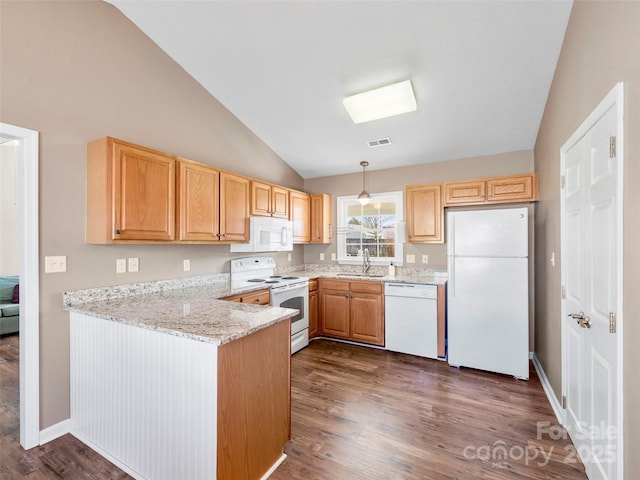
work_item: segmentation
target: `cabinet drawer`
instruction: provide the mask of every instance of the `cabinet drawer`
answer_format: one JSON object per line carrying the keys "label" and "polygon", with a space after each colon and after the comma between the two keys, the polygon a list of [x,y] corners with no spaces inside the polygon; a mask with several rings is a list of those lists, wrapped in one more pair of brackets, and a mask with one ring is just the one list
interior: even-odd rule
{"label": "cabinet drawer", "polygon": [[325,279],[321,279],[319,284],[322,289],[328,289],[344,291],[349,291],[349,280]]}
{"label": "cabinet drawer", "polygon": [[318,290],[318,280],[316,279],[312,279],[310,280],[309,281],[309,292],[315,291]]}
{"label": "cabinet drawer", "polygon": [[261,305],[269,305],[270,301],[270,294],[268,290],[262,291],[252,293],[244,294],[242,297],[242,303],[247,303]]}
{"label": "cabinet drawer", "polygon": [[352,292],[367,293],[383,293],[383,282],[361,281],[352,281],[350,286]]}

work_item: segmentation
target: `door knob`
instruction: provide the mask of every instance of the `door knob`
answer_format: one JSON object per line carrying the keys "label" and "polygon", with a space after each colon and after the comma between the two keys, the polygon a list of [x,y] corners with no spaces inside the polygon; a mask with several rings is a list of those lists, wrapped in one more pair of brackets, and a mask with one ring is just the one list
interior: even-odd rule
{"label": "door knob", "polygon": [[572,313],[568,314],[568,316],[576,320],[577,324],[582,328],[590,328],[591,326],[590,321],[590,317],[585,315],[583,311],[578,312],[580,313]]}

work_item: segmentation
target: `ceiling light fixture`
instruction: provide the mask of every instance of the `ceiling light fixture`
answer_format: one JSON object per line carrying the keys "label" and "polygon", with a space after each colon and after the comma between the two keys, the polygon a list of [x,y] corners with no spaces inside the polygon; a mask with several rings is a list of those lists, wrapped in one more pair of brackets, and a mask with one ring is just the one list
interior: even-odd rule
{"label": "ceiling light fixture", "polygon": [[366,192],[365,187],[365,169],[369,164],[369,162],[365,161],[361,161],[360,164],[363,168],[363,188],[362,192],[358,195],[357,199],[360,204],[364,205],[368,204],[371,199],[370,195]]}
{"label": "ceiling light fixture", "polygon": [[404,81],[344,98],[343,103],[347,111],[355,124],[393,116],[404,113],[415,111],[417,106],[410,79]]}

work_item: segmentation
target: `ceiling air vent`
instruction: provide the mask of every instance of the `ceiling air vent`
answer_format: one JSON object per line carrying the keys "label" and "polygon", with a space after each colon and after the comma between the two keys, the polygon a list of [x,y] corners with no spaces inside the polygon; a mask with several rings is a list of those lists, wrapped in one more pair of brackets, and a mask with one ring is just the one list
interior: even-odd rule
{"label": "ceiling air vent", "polygon": [[380,139],[368,141],[368,146],[371,148],[380,146],[389,145],[392,143],[389,137],[385,137]]}

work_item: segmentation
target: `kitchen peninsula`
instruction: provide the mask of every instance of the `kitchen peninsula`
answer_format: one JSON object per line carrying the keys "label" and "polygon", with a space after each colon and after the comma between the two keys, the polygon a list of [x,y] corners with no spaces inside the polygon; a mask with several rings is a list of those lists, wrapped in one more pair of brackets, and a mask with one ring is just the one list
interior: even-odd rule
{"label": "kitchen peninsula", "polygon": [[297,310],[261,306],[218,300],[230,294],[229,283],[184,279],[65,293],[65,308],[70,311],[71,331],[71,433],[136,478],[155,479],[257,479],[269,474],[285,457],[282,448],[290,437],[290,320]]}

